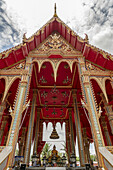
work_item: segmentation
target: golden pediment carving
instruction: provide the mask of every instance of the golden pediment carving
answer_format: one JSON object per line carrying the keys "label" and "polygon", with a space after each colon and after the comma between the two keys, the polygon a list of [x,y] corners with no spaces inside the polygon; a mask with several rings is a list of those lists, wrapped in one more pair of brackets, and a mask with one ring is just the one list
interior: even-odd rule
{"label": "golden pediment carving", "polygon": [[57,33],[54,33],[52,34],[42,43],[41,44],[38,48],[32,51],[31,54],[47,54],[48,56],[52,54],[58,54],[63,56],[64,55],[72,55],[76,56],[77,55],[81,55],[81,52],[78,51],[71,46],[61,35]]}
{"label": "golden pediment carving", "polygon": [[89,62],[86,62],[85,67],[87,68],[85,69],[91,71],[92,70],[99,71],[103,71],[103,69],[101,69],[98,67]]}

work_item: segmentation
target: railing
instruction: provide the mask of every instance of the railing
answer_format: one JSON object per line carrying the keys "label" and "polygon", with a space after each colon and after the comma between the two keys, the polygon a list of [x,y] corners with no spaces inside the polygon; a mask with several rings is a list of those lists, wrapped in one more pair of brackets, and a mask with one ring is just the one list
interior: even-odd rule
{"label": "railing", "polygon": [[108,152],[112,152],[110,153],[113,154],[113,146],[106,146],[106,149],[110,151]]}
{"label": "railing", "polygon": [[107,170],[112,170],[113,168],[113,154],[111,154],[111,152],[105,147],[99,147],[99,151],[102,157],[103,161],[104,168]]}
{"label": "railing", "polygon": [[3,147],[5,146],[2,147],[1,145],[0,149],[2,149],[2,151],[0,153],[0,170],[5,170],[7,167],[8,159],[10,154],[12,150],[12,147],[11,146],[7,146]]}

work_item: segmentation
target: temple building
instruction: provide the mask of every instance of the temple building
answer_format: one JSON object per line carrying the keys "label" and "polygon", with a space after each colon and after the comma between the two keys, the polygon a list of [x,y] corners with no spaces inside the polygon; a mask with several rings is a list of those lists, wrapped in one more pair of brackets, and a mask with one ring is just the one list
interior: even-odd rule
{"label": "temple building", "polygon": [[113,169],[113,56],[102,50],[90,45],[87,34],[84,39],[79,36],[58,17],[55,5],[54,15],[44,26],[30,37],[28,39],[24,33],[22,43],[12,48],[0,53],[0,168],[1,170],[9,168],[11,170],[14,166],[15,154],[17,142],[19,146],[19,151],[18,156],[23,157],[23,164],[29,169],[31,146],[33,144],[33,156],[39,159],[33,166],[39,166],[40,159],[40,155],[46,141],[42,140],[43,132],[43,124],[45,121],[46,127],[50,121],[53,125],[53,129],[50,138],[54,140],[58,139],[60,136],[56,129],[56,124],[60,122],[61,126],[65,122],[66,145],[67,157],[67,165],[65,165],[65,155],[61,160],[55,145],[51,155],[44,165],[44,169],[50,162],[50,166],[66,166],[71,170],[71,166],[77,168],[76,161],[76,151],[75,146],[77,137],[80,163],[81,169],[85,169],[86,165],[92,167],[89,148],[90,144],[94,142],[95,149],[98,166],[98,170],[103,168],[109,170]]}

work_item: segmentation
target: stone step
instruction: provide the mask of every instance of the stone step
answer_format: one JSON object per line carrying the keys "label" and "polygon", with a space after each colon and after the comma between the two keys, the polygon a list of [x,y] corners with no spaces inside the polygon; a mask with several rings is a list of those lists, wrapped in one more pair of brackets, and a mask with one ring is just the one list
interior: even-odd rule
{"label": "stone step", "polygon": [[66,170],[66,167],[46,167],[46,170]]}
{"label": "stone step", "polygon": [[66,167],[28,167],[30,168],[26,168],[26,170],[85,170],[87,168],[83,167],[70,168]]}

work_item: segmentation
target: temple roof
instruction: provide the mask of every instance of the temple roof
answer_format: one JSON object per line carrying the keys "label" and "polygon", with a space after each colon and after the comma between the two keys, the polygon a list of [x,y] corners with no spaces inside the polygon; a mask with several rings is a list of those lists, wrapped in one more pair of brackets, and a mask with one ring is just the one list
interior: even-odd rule
{"label": "temple roof", "polygon": [[23,36],[23,43],[20,44],[16,46],[1,53],[0,54],[0,69],[7,68],[9,68],[13,66],[18,63],[22,62],[28,56],[29,52],[33,50],[39,46],[48,36],[54,32],[58,32],[71,46],[82,53],[86,60],[90,61],[96,65],[97,65],[105,69],[112,70],[113,70],[113,55],[109,54],[106,52],[98,48],[91,45],[88,40],[88,36],[86,35],[85,39],[82,38],[78,35],[70,28],[57,16],[56,11],[56,7],[55,9],[54,16],[40,29],[30,37],[28,38],[27,39],[25,33]]}

